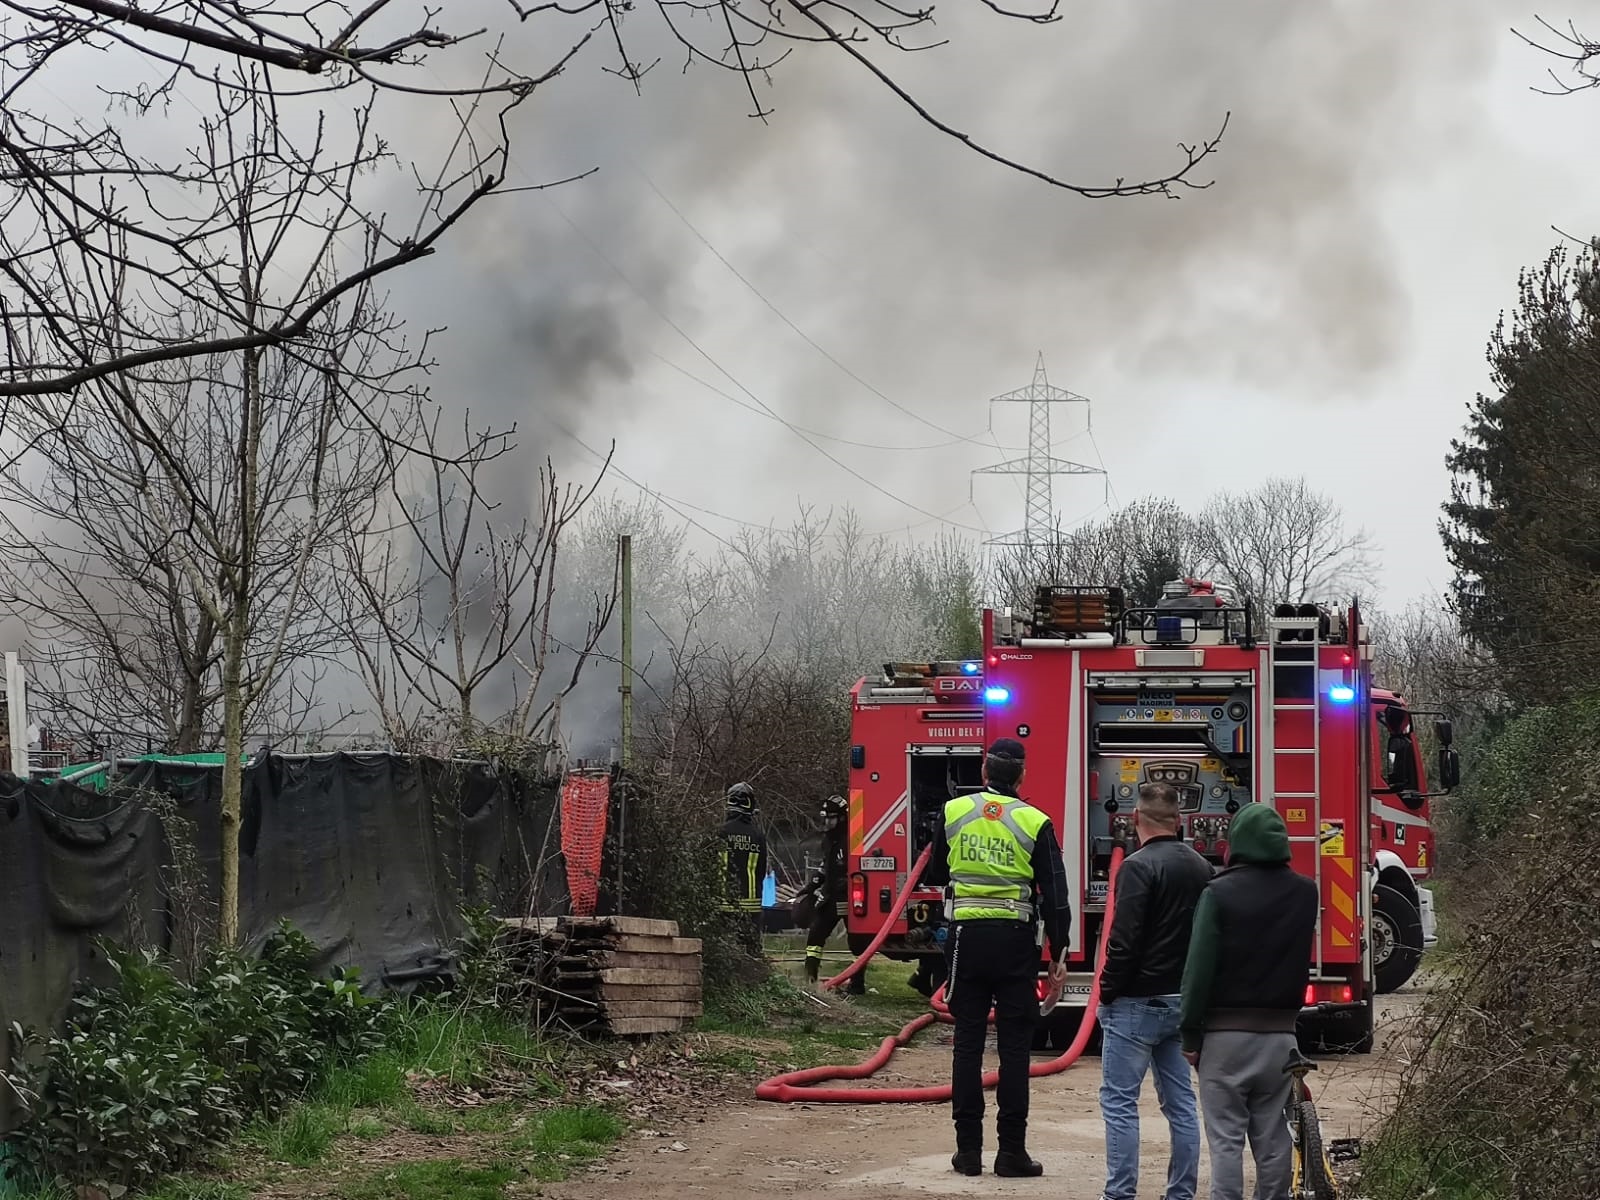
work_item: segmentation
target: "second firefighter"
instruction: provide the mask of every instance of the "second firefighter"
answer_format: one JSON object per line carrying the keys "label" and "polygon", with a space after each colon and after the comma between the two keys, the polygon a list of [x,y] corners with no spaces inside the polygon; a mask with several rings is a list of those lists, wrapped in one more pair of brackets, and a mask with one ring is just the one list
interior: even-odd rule
{"label": "second firefighter", "polygon": [[[824,947],[842,918],[841,907],[845,899],[848,805],[843,797],[834,794],[825,801],[821,814],[823,828],[821,844],[822,867],[813,873],[806,887],[796,899],[797,910],[808,926],[805,963],[806,977],[814,985],[819,979]],[[849,979],[847,989],[852,994],[864,994],[864,968]]]}

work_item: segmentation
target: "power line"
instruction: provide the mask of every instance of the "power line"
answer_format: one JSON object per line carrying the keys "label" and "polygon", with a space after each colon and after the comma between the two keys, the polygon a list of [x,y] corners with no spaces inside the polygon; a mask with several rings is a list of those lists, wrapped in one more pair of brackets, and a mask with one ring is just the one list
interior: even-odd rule
{"label": "power line", "polygon": [[[941,449],[963,444],[978,444],[972,437],[956,437],[943,442],[908,446],[871,443],[844,438],[795,424],[792,428],[813,437],[840,444],[870,450],[890,452],[909,452]],[[787,423],[772,414],[746,402],[695,374],[679,364],[654,351],[648,351],[652,356],[698,385],[742,408],[770,420]],[[1002,447],[994,440],[995,447],[1003,452],[1021,450],[1021,447]]]}
{"label": "power line", "polygon": [[782,417],[723,366],[641,289],[594,241],[581,226],[567,214],[549,193],[541,193],[546,201],[595,253],[604,262],[673,330],[736,388],[814,450],[857,480],[897,503],[933,520],[976,533],[987,534],[988,530],[961,522],[949,520],[897,495],[847,464],[813,441],[791,422]]}
{"label": "power line", "polygon": [[788,327],[810,346],[846,375],[872,394],[906,415],[958,442],[980,445],[976,438],[955,433],[890,397],[852,370],[800,328],[748,278],[742,274],[636,163],[630,160],[629,165],[661,201],[697,239],[749,290]]}
{"label": "power line", "polygon": [[[744,527],[769,532],[778,529],[775,520],[764,523],[730,515],[668,494],[635,478],[616,465],[614,459],[609,468],[644,495],[659,501],[684,520],[730,548],[736,547],[680,510],[685,508]],[[911,530],[944,518],[969,506],[978,512],[976,505],[964,502],[945,513],[915,522],[879,530],[863,531],[863,537],[878,537]],[[598,462],[605,463],[605,457],[575,433],[556,421],[551,420],[558,430],[577,444]],[[844,538],[843,533],[832,532],[821,535],[833,539]]]}
{"label": "power line", "polygon": [[[989,530],[961,522],[951,521],[895,494],[840,460],[828,451],[814,442],[796,426],[782,417],[729,372],[639,287],[637,283],[601,249],[582,227],[569,216],[550,192],[537,186],[520,161],[513,162],[508,159],[507,165],[517,171],[528,185],[534,189],[569,227],[573,229],[595,255],[608,265],[614,273],[670,327],[715,369],[775,420],[797,436],[814,450],[851,476],[891,500],[922,515],[932,521],[936,521],[971,532],[988,535]],[[951,431],[929,421],[878,392],[863,381],[857,380],[891,404],[949,437],[960,437]],[[469,124],[476,119],[476,113],[470,113],[467,119]],[[847,368],[833,360],[842,369],[849,373]],[[594,454],[592,447],[585,447]],[[827,354],[819,347],[815,347],[821,352]],[[803,331],[795,330],[803,336]]]}

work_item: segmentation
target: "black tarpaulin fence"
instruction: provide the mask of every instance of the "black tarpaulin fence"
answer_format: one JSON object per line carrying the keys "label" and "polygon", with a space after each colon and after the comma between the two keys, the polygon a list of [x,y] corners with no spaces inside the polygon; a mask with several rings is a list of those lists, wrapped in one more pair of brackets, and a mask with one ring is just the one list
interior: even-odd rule
{"label": "black tarpaulin fence", "polygon": [[[323,967],[356,966],[370,984],[404,990],[447,975],[464,905],[488,904],[504,914],[561,915],[569,907],[556,811],[558,783],[536,784],[483,763],[382,754],[339,753],[313,756],[265,755],[246,764],[240,840],[240,937],[248,948],[258,947],[284,918],[302,930],[321,950]],[[0,1055],[10,1062],[10,1026],[56,1029],[79,983],[101,979],[104,965],[93,948],[96,938],[160,949],[181,958],[185,947],[205,944],[214,928],[220,890],[220,762],[153,758],[136,763],[108,793],[0,775]],[[14,1099],[0,1087],[0,1130],[8,1128]]]}

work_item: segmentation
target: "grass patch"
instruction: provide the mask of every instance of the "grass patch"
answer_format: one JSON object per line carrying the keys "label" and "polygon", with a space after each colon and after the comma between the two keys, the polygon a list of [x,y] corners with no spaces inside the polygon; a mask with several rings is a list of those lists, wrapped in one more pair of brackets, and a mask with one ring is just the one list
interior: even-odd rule
{"label": "grass patch", "polygon": [[512,1142],[512,1149],[528,1157],[528,1169],[541,1181],[556,1181],[566,1177],[572,1166],[595,1159],[620,1138],[625,1127],[621,1119],[608,1110],[597,1106],[564,1106],[551,1109],[542,1114]]}
{"label": "grass patch", "polygon": [[493,1012],[416,1004],[398,1008],[389,1015],[385,1047],[362,1060],[332,1070],[305,1101],[293,1106],[278,1121],[253,1129],[247,1138],[272,1161],[307,1167],[322,1162],[341,1135],[372,1141],[394,1127],[429,1136],[448,1136],[459,1133],[504,1133],[516,1118],[516,1105],[501,1103],[458,1111],[418,1104],[412,1097],[407,1078],[415,1073],[469,1086],[492,1076],[527,1072],[521,1090],[529,1100],[558,1096],[562,1087],[554,1075],[533,1065],[551,1062],[551,1054],[532,1031]]}
{"label": "grass patch", "polygon": [[1466,1154],[1453,1153],[1448,1145],[1428,1146],[1398,1121],[1392,1121],[1364,1155],[1360,1181],[1362,1194],[1392,1200],[1426,1195],[1430,1200],[1504,1200],[1512,1194],[1505,1180],[1483,1170],[1483,1164]]}
{"label": "grass patch", "polygon": [[385,1122],[374,1116],[366,1115],[356,1115],[351,1118],[348,1127],[348,1133],[355,1138],[368,1141],[380,1138],[388,1132],[388,1127]]}
{"label": "grass patch", "polygon": [[337,1194],[347,1200],[499,1200],[519,1173],[515,1167],[504,1165],[481,1167],[451,1160],[402,1164],[380,1170],[359,1179],[342,1183]]}
{"label": "grass patch", "polygon": [[447,1009],[434,1006],[416,1006],[399,1018],[391,1043],[391,1052],[411,1070],[443,1077],[452,1083],[470,1083],[489,1074],[497,1065],[509,1064],[525,1070],[550,1061],[549,1055],[534,1031],[495,1012],[478,1009]]}
{"label": "grass patch", "polygon": [[354,1064],[340,1068],[330,1073],[317,1090],[316,1098],[324,1104],[345,1109],[375,1108],[401,1101],[407,1094],[407,1065],[403,1056],[393,1050],[385,1050]]}
{"label": "grass patch", "polygon": [[700,1061],[706,1065],[743,1074],[754,1075],[762,1069],[762,1060],[750,1050],[736,1049],[719,1049],[705,1052],[700,1055]]}
{"label": "grass patch", "polygon": [[315,1165],[323,1160],[336,1139],[347,1128],[349,1112],[334,1106],[316,1103],[296,1105],[278,1121],[258,1128],[250,1138],[272,1161],[298,1166]]}
{"label": "grass patch", "polygon": [[707,999],[705,1015],[701,1019],[700,1028],[709,1031],[758,1036],[770,1033],[773,1022],[806,1017],[810,1002],[789,979],[778,973],[771,973],[756,986],[715,993]]}
{"label": "grass patch", "polygon": [[164,1181],[154,1189],[144,1193],[145,1200],[248,1200],[249,1190],[243,1184],[224,1180],[175,1177]]}
{"label": "grass patch", "polygon": [[415,1133],[431,1136],[446,1136],[456,1132],[456,1125],[450,1114],[433,1109],[415,1105],[404,1109],[400,1118],[405,1128]]}
{"label": "grass patch", "polygon": [[511,1129],[519,1116],[519,1107],[514,1104],[502,1102],[461,1109],[455,1115],[456,1123],[460,1130],[468,1133],[491,1134],[505,1133]]}

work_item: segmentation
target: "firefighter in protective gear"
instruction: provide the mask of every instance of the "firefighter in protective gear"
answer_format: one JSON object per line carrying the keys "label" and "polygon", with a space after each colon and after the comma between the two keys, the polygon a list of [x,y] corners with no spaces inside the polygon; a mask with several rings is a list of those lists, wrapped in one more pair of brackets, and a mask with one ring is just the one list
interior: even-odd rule
{"label": "firefighter in protective gear", "polygon": [[761,955],[762,886],[767,874],[767,841],[756,823],[758,814],[755,791],[748,783],[740,782],[729,787],[726,796],[726,818],[721,831],[723,872],[726,891],[722,907],[727,916],[742,947],[755,958]]}
{"label": "firefighter in protective gear", "polygon": [[1061,957],[1069,944],[1071,909],[1062,855],[1054,829],[1044,813],[1020,800],[1017,789],[1023,775],[1024,749],[1019,741],[1000,737],[990,748],[984,764],[984,791],[947,802],[927,881],[945,886],[952,933],[946,998],[955,1024],[952,1076],[952,1110],[957,1146],[951,1165],[961,1175],[982,1174],[983,1116],[982,1058],[988,1015],[993,1006],[999,1062],[996,1175],[1033,1178],[1044,1171],[1025,1148],[1029,1097],[1029,1054],[1038,1011],[1037,985],[1040,965],[1040,922],[1050,948],[1052,984],[1065,980]]}
{"label": "firefighter in protective gear", "polygon": [[[805,969],[808,982],[818,983],[824,946],[841,920],[845,893],[848,804],[842,796],[829,796],[822,809],[822,868],[814,873],[795,903],[809,908]],[[865,994],[864,967],[847,981],[847,992],[857,995]]]}

